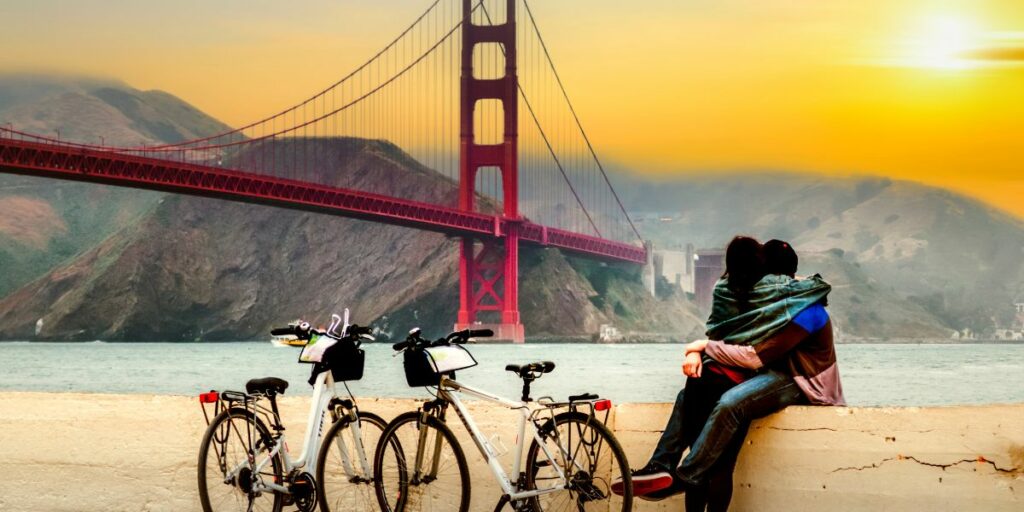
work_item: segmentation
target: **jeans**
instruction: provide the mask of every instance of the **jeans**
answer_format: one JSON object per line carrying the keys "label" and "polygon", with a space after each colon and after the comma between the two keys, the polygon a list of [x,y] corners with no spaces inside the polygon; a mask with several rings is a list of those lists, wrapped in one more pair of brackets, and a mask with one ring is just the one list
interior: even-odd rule
{"label": "jeans", "polygon": [[649,463],[665,471],[672,471],[680,462],[684,451],[694,443],[715,406],[723,394],[736,384],[718,374],[706,371],[702,378],[687,378],[685,386],[678,394],[667,424]]}
{"label": "jeans", "polygon": [[[681,459],[683,451],[693,444],[722,395],[737,384],[719,374],[710,371],[706,368],[702,378],[688,378],[684,390],[679,393],[667,426],[649,464],[662,470],[671,472]],[[746,433],[744,425],[710,470],[705,485],[691,486],[686,491],[685,506],[686,512],[724,512],[728,510],[733,490],[732,480],[734,468]]]}
{"label": "jeans", "polygon": [[[722,394],[690,448],[689,452],[675,472],[683,483],[693,486],[702,485],[717,461],[727,451],[751,420],[769,415],[790,405],[801,403],[806,400],[803,393],[790,376],[776,371],[767,371],[739,384]],[[665,451],[659,441],[658,452],[667,452],[675,447],[670,440],[665,445]],[[670,428],[682,423],[683,418],[672,417],[669,423]],[[677,431],[682,437],[683,429]],[[666,430],[663,439],[670,433]]]}

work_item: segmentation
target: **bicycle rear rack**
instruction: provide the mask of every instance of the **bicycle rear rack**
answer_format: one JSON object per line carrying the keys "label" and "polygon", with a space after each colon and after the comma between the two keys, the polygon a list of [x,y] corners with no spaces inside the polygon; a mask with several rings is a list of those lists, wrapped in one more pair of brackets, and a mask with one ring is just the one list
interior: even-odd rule
{"label": "bicycle rear rack", "polygon": [[268,424],[279,430],[284,430],[276,413],[259,403],[268,397],[262,394],[249,394],[244,392],[230,390],[220,391],[213,390],[199,395],[199,401],[207,427],[217,415],[240,403],[245,410],[255,416],[259,415],[268,420]]}
{"label": "bicycle rear rack", "polygon": [[[612,409],[612,402],[608,399],[601,399],[598,395],[590,393],[586,393],[581,395],[570,396],[568,401],[554,401],[552,397],[542,397],[537,400],[538,404],[543,405],[553,418],[555,410],[562,409],[566,409],[570,412],[582,412],[588,416],[606,425]],[[597,412],[604,412],[603,417],[598,417]],[[543,409],[539,409],[533,413],[536,415]]]}

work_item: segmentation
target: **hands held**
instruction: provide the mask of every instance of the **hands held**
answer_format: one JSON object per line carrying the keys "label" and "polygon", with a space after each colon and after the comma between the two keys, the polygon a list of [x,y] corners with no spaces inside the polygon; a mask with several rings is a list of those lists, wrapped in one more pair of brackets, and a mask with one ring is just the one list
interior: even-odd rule
{"label": "hands held", "polygon": [[702,354],[707,344],[708,340],[697,340],[687,345],[685,359],[682,368],[683,373],[688,377],[700,378],[702,371]]}

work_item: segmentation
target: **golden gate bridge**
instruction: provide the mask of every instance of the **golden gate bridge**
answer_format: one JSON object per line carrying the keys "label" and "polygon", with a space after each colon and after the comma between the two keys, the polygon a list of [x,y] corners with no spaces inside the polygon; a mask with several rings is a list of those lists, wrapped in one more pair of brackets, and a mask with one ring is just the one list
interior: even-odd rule
{"label": "golden gate bridge", "polygon": [[[602,260],[646,264],[648,251],[615,191],[566,90],[527,0],[437,0],[375,55],[331,85],[291,107],[240,127],[194,140],[124,147],[70,141],[0,126],[0,172],[165,191],[306,210],[445,233],[460,238],[458,326],[487,324],[502,338],[520,342],[525,338],[518,307],[518,251],[520,243],[551,247]],[[344,137],[389,141],[418,172],[433,173],[452,191],[442,203],[428,202],[416,187],[339,175],[337,162],[322,150],[322,141]]]}

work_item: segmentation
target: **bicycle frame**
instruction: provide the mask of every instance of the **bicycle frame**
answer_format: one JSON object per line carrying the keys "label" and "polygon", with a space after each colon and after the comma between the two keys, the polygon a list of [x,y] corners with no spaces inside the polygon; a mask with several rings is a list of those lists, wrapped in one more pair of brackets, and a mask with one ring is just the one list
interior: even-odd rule
{"label": "bicycle frame", "polygon": [[[549,408],[531,408],[529,403],[509,400],[485,391],[471,387],[446,377],[442,377],[438,390],[438,398],[452,405],[480,453],[486,461],[502,491],[512,501],[521,500],[559,491],[568,488],[568,481],[562,468],[557,463],[533,421],[537,413]],[[517,440],[511,474],[516,476],[517,482],[513,483],[499,461],[497,451],[490,441],[485,437],[458,396],[461,393],[520,412]],[[520,490],[518,478],[521,472],[522,459],[527,443],[527,427],[529,427],[530,439],[536,441],[553,469],[557,470],[558,478],[554,485],[543,489]],[[423,450],[427,442],[426,435],[427,429],[421,429],[413,474],[417,477],[423,474]],[[436,474],[439,464],[439,451],[435,448],[430,472]],[[566,455],[570,452],[556,440],[559,449]],[[441,440],[439,432],[435,443],[440,444]]]}
{"label": "bicycle frame", "polygon": [[[329,370],[317,375],[313,387],[313,392],[302,452],[297,459],[291,459],[287,449],[285,434],[281,433],[275,442],[273,447],[262,460],[258,461],[252,470],[257,473],[261,472],[276,456],[281,455],[284,463],[284,471],[286,475],[296,470],[306,468],[312,469],[316,467],[324,425],[324,419],[332,401],[336,396],[335,383]],[[354,409],[346,411],[351,421],[357,460],[366,475],[372,475],[372,466],[363,447],[359,421]],[[349,450],[343,438],[338,436],[339,448],[344,470],[349,477],[357,477]],[[263,482],[260,489],[289,494],[288,488],[273,482]],[[236,471],[241,470],[241,464],[226,475],[226,479],[230,479]]]}

